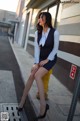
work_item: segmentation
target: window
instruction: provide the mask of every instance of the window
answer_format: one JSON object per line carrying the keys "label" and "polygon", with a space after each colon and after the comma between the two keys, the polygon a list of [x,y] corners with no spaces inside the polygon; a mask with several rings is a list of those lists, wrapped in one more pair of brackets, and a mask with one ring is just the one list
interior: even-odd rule
{"label": "window", "polygon": [[31,22],[31,26],[35,26],[33,25],[37,23],[37,22],[36,18],[38,13],[38,9],[34,9]]}
{"label": "window", "polygon": [[57,24],[59,25],[61,18],[62,6],[62,4],[60,4],[59,7],[57,18]]}
{"label": "window", "polygon": [[55,20],[57,8],[57,5],[54,6],[49,8],[49,12],[51,13],[52,19],[52,24],[54,28],[54,26]]}

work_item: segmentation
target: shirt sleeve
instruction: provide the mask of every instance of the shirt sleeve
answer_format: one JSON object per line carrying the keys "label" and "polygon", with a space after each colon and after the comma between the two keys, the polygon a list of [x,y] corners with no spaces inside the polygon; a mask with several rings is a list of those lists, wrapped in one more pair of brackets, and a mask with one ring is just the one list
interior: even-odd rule
{"label": "shirt sleeve", "polygon": [[39,63],[39,60],[40,50],[37,40],[37,32],[36,30],[35,34],[34,47],[34,63],[37,63],[35,64]]}
{"label": "shirt sleeve", "polygon": [[55,54],[57,54],[58,49],[59,45],[59,34],[58,30],[55,30],[54,35],[54,46],[48,57],[48,60],[54,60]]}

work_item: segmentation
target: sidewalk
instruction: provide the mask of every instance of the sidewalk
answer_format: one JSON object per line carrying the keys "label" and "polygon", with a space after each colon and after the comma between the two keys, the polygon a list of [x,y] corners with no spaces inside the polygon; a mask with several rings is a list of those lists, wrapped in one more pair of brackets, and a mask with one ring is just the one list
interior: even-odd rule
{"label": "sidewalk", "polygon": [[[67,121],[67,118],[71,102],[72,98],[72,94],[58,81],[60,80],[57,80],[52,74],[50,80],[49,85],[49,89],[48,94],[49,100],[47,102],[50,106],[50,110],[49,110],[45,119],[45,121]],[[16,42],[13,44],[10,42],[15,55],[17,60],[20,67],[21,72],[24,82],[25,85],[27,78],[28,77],[32,66],[34,61],[33,57],[27,52],[16,43]],[[36,98],[36,94],[37,90],[36,82],[34,81],[33,85],[29,93],[30,100],[33,107],[36,113],[36,115],[38,115],[39,109],[39,102]],[[73,121],[80,121],[80,105],[78,102],[75,114]]]}

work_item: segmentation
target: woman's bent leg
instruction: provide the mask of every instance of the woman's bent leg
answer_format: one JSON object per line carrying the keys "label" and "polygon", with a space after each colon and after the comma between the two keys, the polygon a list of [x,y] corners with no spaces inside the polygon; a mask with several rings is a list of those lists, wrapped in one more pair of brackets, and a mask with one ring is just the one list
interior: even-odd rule
{"label": "woman's bent leg", "polygon": [[40,114],[42,115],[44,113],[46,104],[45,99],[44,92],[44,88],[42,80],[42,77],[49,71],[45,69],[46,68],[40,67],[36,73],[35,76],[35,78],[39,92],[40,96]]}

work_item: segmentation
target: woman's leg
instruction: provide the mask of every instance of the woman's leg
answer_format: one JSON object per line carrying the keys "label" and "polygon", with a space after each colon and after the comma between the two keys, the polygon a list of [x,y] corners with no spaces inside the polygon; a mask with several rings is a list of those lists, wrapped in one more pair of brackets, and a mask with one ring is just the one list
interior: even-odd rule
{"label": "woman's leg", "polygon": [[29,91],[32,85],[34,80],[34,76],[36,72],[38,69],[36,70],[32,70],[30,75],[25,86],[22,97],[20,102],[19,107],[22,108],[24,104]]}
{"label": "woman's leg", "polygon": [[40,96],[40,115],[42,115],[45,111],[46,102],[45,102],[44,89],[43,82],[42,81],[42,77],[49,71],[44,68],[42,67],[41,66],[35,74],[35,78],[38,88],[38,89]]}
{"label": "woman's leg", "polygon": [[22,108],[24,104],[29,91],[34,80],[34,76],[32,75],[30,75],[25,86],[22,97],[20,102],[19,107]]}

